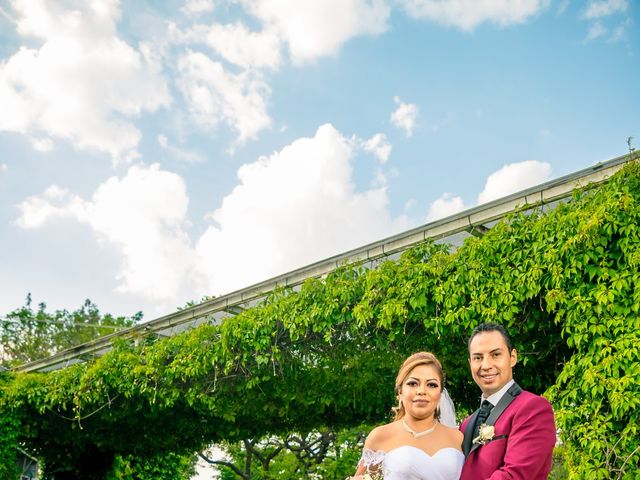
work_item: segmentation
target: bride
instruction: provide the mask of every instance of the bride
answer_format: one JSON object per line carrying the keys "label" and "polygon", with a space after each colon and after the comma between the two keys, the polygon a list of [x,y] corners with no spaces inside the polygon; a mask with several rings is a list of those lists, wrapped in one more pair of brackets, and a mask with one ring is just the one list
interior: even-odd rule
{"label": "bride", "polygon": [[393,422],[376,428],[369,433],[364,445],[364,449],[353,480],[372,478],[384,478],[384,480],[457,480],[460,476],[464,459],[461,449],[463,435],[455,426],[455,415],[452,402],[443,386],[444,376],[441,364],[433,354],[426,352],[420,352],[412,355],[405,360],[396,377],[395,389],[398,400],[398,407],[394,408],[395,418]]}

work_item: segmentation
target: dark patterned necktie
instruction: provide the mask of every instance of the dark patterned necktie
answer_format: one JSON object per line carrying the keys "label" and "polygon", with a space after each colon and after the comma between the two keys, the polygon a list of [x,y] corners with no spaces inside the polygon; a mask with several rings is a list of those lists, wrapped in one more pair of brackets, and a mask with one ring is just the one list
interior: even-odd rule
{"label": "dark patterned necktie", "polygon": [[480,424],[481,426],[485,422],[494,406],[488,400],[483,400],[477,417],[474,429],[474,433],[473,438],[476,438],[479,433]]}

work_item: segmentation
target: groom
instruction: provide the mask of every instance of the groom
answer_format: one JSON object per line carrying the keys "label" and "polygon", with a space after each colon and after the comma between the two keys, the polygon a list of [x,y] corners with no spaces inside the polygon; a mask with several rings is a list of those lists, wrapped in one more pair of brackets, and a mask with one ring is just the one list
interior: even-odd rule
{"label": "groom", "polygon": [[468,341],[470,367],[473,378],[482,391],[481,407],[465,420],[459,428],[465,434],[462,447],[466,458],[460,480],[503,480],[546,480],[551,469],[552,453],[556,439],[553,409],[546,399],[521,389],[513,379],[513,368],[517,361],[517,353],[506,330],[500,324],[486,323],[476,327]]}

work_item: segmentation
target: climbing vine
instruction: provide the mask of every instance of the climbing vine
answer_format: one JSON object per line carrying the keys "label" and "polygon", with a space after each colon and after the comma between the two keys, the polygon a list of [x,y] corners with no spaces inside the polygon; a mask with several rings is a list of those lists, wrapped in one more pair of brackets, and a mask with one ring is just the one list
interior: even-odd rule
{"label": "climbing vine", "polygon": [[217,325],[204,325],[169,339],[122,341],[100,359],[49,373],[15,375],[0,386],[1,465],[7,463],[7,442],[21,445],[44,463],[46,478],[107,478],[119,458],[199,451],[213,442],[229,442],[327,427],[340,428],[385,420],[393,401],[392,382],[402,358],[415,350],[431,350],[441,358],[447,373],[446,384],[458,406],[469,411],[476,404],[479,393],[468,372],[466,337],[480,321],[501,321],[511,332],[521,358],[514,375],[523,387],[547,396],[554,406],[571,478],[632,478],[640,462],[640,316],[640,169],[634,161],[609,180],[596,188],[577,191],[571,201],[510,216],[480,238],[470,238],[458,250],[428,242],[405,253],[400,259],[381,263],[376,270],[345,266],[322,279],[308,279],[298,291],[282,289],[271,294],[263,303]]}

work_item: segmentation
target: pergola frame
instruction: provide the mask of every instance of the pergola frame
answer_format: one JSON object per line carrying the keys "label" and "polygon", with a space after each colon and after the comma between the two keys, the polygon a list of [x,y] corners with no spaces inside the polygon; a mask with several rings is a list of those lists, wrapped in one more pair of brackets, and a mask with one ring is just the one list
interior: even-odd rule
{"label": "pergola frame", "polygon": [[439,243],[461,244],[465,237],[483,235],[506,214],[540,208],[551,208],[559,202],[569,199],[573,191],[579,188],[602,183],[633,159],[630,153],[565,176],[412,229],[407,231],[311,264],[253,285],[131,327],[123,329],[58,353],[47,358],[35,361],[16,367],[14,371],[31,372],[41,372],[59,369],[100,356],[109,351],[114,340],[124,338],[138,338],[150,335],[161,337],[171,336],[203,323],[220,322],[226,317],[234,315],[259,303],[276,288],[298,288],[307,278],[322,277],[344,264],[364,265],[373,268],[383,260],[396,257],[406,250],[429,239]]}

